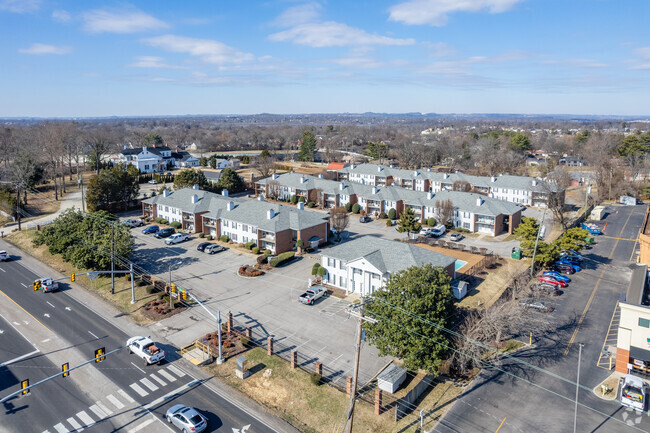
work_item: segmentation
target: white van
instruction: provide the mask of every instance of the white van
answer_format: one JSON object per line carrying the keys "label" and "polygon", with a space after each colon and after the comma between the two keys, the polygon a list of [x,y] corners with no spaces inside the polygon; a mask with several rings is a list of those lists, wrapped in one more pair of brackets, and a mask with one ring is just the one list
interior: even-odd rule
{"label": "white van", "polygon": [[439,224],[432,229],[431,230],[432,235],[435,237],[439,237],[445,234],[446,230],[446,229],[445,225]]}

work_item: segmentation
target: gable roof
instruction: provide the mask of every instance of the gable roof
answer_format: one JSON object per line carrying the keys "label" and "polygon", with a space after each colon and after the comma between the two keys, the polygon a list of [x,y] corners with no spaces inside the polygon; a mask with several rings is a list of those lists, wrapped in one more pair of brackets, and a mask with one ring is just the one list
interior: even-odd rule
{"label": "gable roof", "polygon": [[406,243],[368,236],[362,236],[322,251],[322,255],[341,260],[347,263],[363,258],[383,273],[395,273],[413,266],[428,264],[445,268],[454,263],[457,259],[419,247],[413,244]]}
{"label": "gable roof", "polygon": [[345,162],[330,162],[328,165],[327,170],[330,171],[337,171],[349,166],[349,164]]}
{"label": "gable roof", "polygon": [[119,153],[125,156],[130,155],[137,155],[143,152],[144,148],[149,152],[162,157],[162,152],[167,151],[172,151],[169,147],[164,146],[152,147],[147,146],[143,147],[133,148],[122,149]]}

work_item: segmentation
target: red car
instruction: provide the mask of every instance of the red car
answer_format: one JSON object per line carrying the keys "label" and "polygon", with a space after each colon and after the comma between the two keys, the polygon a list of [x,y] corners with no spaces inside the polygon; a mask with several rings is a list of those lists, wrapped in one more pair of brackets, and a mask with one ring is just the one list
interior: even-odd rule
{"label": "red car", "polygon": [[541,282],[561,287],[563,288],[568,286],[567,282],[556,280],[555,278],[548,276],[541,276],[537,279]]}

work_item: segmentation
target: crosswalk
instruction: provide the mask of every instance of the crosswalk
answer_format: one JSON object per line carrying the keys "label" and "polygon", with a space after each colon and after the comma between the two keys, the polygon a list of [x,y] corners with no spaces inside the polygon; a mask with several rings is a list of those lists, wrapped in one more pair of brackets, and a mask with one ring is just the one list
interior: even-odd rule
{"label": "crosswalk", "polygon": [[[137,402],[128,392],[122,389],[118,389],[104,396],[102,400],[96,401],[85,410],[80,411],[73,416],[69,417],[53,426],[51,429],[44,430],[43,433],[65,433],[80,432],[109,417],[129,409],[127,408]],[[150,394],[187,375],[186,373],[173,365],[168,365],[167,367],[159,369],[136,382],[129,385],[129,388],[141,397],[146,397]],[[153,422],[155,419],[149,418],[133,429],[134,432],[142,429]]]}

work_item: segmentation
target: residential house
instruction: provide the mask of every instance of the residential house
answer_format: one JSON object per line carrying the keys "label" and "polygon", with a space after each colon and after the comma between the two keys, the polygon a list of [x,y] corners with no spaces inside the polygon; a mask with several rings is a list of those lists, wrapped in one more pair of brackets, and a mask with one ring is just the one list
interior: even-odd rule
{"label": "residential house", "polygon": [[118,157],[111,160],[115,164],[122,163],[135,166],[141,173],[149,173],[163,171],[167,169],[169,165],[173,165],[172,152],[168,147],[161,146],[157,147],[126,148],[121,151]]}
{"label": "residential house", "polygon": [[455,275],[455,267],[456,259],[451,257],[428,250],[409,243],[405,243],[367,236],[363,236],[323,250],[321,260],[321,264],[327,272],[323,279],[326,284],[343,289],[348,293],[354,292],[366,296],[384,286],[391,274],[416,266],[431,264],[444,268],[453,279]]}
{"label": "residential house", "polygon": [[563,165],[576,167],[579,166],[584,166],[588,165],[587,161],[581,158],[577,157],[574,157],[566,156],[559,159],[559,164]]}
{"label": "residential house", "polygon": [[183,151],[178,151],[176,152],[172,152],[171,156],[174,160],[174,165],[177,167],[185,168],[198,167],[200,164],[200,160],[193,156],[189,152]]}

